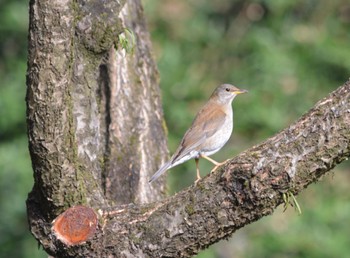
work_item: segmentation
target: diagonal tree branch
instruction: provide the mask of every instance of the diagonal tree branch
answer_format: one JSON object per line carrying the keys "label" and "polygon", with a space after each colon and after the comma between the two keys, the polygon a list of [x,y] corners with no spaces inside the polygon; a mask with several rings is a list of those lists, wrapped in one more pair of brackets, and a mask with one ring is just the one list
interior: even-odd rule
{"label": "diagonal tree branch", "polygon": [[[82,256],[89,255],[106,257],[110,255],[116,257],[190,257],[211,244],[229,236],[238,229],[263,217],[272,213],[275,208],[283,202],[282,193],[291,192],[295,195],[340,163],[348,158],[350,154],[350,80],[341,87],[319,102],[306,114],[293,124],[276,135],[259,145],[255,146],[229,161],[220,169],[206,177],[197,184],[161,202],[140,206],[130,205],[114,208],[107,208],[101,213],[103,222],[94,238],[85,245],[66,247],[61,255]],[[94,246],[104,245],[103,251],[99,249],[98,253],[94,253]],[[61,244],[57,239],[54,243],[55,249],[51,252],[56,252]]]}

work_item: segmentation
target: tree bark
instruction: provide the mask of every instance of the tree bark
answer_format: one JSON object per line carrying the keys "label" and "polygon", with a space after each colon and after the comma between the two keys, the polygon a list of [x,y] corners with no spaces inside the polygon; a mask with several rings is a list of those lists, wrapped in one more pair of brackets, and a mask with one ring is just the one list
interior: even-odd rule
{"label": "tree bark", "polygon": [[[109,203],[120,204],[133,202],[144,203],[159,200],[164,194],[164,180],[153,186],[148,184],[147,179],[167,157],[167,149],[162,110],[160,102],[159,75],[150,51],[150,43],[140,2],[130,1],[124,6],[123,2],[113,1],[102,4],[98,1],[32,1],[30,7],[29,50],[27,84],[27,120],[30,152],[34,171],[35,185],[30,196],[40,202],[40,208],[47,219],[52,219],[64,209],[75,204],[87,204],[94,207]],[[123,32],[126,27],[136,34],[136,46],[134,52],[129,55],[120,45],[116,51],[113,46],[118,43],[118,36]],[[158,157],[151,160],[150,156]]]}
{"label": "tree bark", "polygon": [[140,1],[128,1],[119,14],[123,27],[129,29],[135,33],[136,39],[136,46],[132,54],[128,54],[122,49],[110,48],[108,66],[109,83],[105,90],[109,92],[109,108],[105,108],[109,117],[108,146],[105,190],[107,199],[114,200],[118,205],[132,202],[143,203],[159,200],[164,197],[165,189],[165,182],[164,178],[155,185],[148,184],[149,177],[167,157],[167,149],[162,107],[161,106],[159,86],[159,77],[155,62],[151,54],[151,44]]}
{"label": "tree bark", "polygon": [[[34,173],[35,184],[27,200],[28,219],[31,231],[48,253],[56,257],[190,257],[209,245],[229,236],[236,230],[272,212],[283,201],[282,194],[288,192],[296,194],[345,159],[350,156],[350,81],[317,103],[317,105],[295,123],[267,141],[244,152],[193,186],[167,199],[160,200],[164,195],[164,178],[151,185],[147,183],[149,177],[167,157],[165,130],[160,100],[158,73],[150,51],[150,43],[141,6],[139,1],[43,1],[31,0],[30,7],[29,49],[27,84],[27,117],[29,145]],[[91,207],[99,213],[98,228],[92,239],[80,245],[67,245],[58,240],[51,225],[54,218],[68,208],[79,204]],[[136,36],[135,53],[128,53],[119,45],[117,50],[113,48],[124,28],[130,29]]]}

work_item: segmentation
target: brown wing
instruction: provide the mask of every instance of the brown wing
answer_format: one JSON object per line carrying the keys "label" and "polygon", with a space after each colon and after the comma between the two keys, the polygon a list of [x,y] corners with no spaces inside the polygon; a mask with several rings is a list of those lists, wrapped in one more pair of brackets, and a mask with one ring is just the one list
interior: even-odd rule
{"label": "brown wing", "polygon": [[185,134],[178,148],[172,157],[172,161],[179,159],[186,155],[197,147],[204,143],[206,139],[210,137],[223,125],[226,118],[225,112],[216,104],[211,102],[209,107],[209,103],[202,108],[197,115],[194,120],[189,130]]}

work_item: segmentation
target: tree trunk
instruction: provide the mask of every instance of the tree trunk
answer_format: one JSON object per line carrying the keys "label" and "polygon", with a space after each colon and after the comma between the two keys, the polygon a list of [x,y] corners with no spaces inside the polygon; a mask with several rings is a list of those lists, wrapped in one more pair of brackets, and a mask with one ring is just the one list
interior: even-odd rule
{"label": "tree trunk", "polygon": [[[148,178],[167,157],[166,139],[160,98],[158,70],[151,54],[149,37],[146,27],[142,9],[139,1],[130,1],[126,4],[115,1],[102,4],[98,1],[31,1],[30,8],[29,50],[27,84],[27,117],[30,152],[34,171],[35,184],[28,203],[35,202],[45,219],[52,219],[63,210],[73,205],[83,204],[95,207],[105,206],[109,204],[146,203],[161,199],[164,194],[164,179],[153,185],[148,184]],[[117,51],[114,46],[125,27],[135,33],[136,45],[133,53],[128,53],[119,45]]]}
{"label": "tree trunk", "polygon": [[[260,145],[254,147],[231,160],[223,167],[191,187],[168,199],[160,200],[164,195],[164,178],[148,185],[148,179],[167,157],[166,139],[158,83],[158,73],[151,54],[149,38],[140,1],[44,1],[31,0],[30,7],[29,49],[27,84],[27,118],[30,154],[34,171],[35,184],[27,200],[28,217],[31,231],[48,253],[56,257],[189,257],[209,245],[229,236],[236,230],[272,212],[283,200],[282,194],[289,192],[296,194],[350,155],[350,83],[348,82],[324,99],[294,124]],[[68,208],[79,204],[92,208],[99,214],[98,226],[92,237],[85,242],[77,244],[66,244],[60,240],[55,229],[51,224],[54,218]],[[136,44],[133,52],[127,53],[117,40],[126,27],[136,35]]]}

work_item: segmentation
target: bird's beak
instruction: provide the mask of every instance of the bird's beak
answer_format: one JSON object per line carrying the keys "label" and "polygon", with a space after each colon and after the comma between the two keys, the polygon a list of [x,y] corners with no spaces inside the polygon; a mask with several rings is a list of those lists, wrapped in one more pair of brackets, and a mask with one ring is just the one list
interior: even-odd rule
{"label": "bird's beak", "polygon": [[238,94],[248,93],[248,91],[243,89],[239,89],[241,90],[234,91],[233,93]]}

